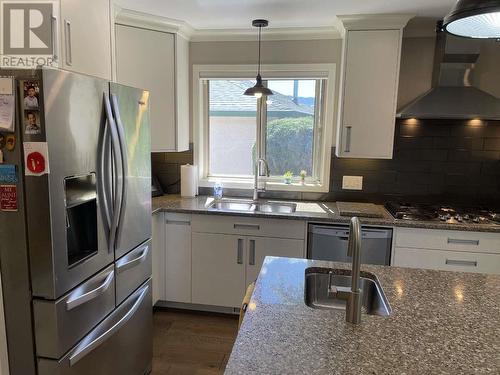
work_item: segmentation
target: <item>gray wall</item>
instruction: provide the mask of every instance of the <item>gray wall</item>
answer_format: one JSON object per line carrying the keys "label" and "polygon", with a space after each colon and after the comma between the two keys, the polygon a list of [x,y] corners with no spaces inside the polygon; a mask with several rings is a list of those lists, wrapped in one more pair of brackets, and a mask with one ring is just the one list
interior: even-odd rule
{"label": "gray wall", "polygon": [[[393,160],[357,159],[339,159],[332,156],[331,186],[329,194],[272,193],[268,195],[293,198],[338,200],[342,199],[383,201],[389,199],[401,199],[406,196],[421,200],[470,200],[470,203],[498,201],[500,194],[500,124],[491,123],[475,130],[465,124],[441,124],[434,122],[421,122],[412,135],[407,133],[410,128],[402,124],[398,124],[395,136],[395,156]],[[431,87],[434,47],[434,37],[416,37],[403,38],[398,99],[398,108],[424,93]],[[264,64],[337,63],[336,92],[338,96],[338,87],[342,44],[340,39],[328,40],[300,41],[275,41],[263,43],[262,54]],[[192,42],[190,46],[190,64],[256,64],[257,42]],[[494,95],[500,97],[500,44],[493,41],[483,41],[481,57],[476,65],[476,81],[478,86]],[[177,154],[158,154],[153,157],[153,170],[166,185],[178,180],[178,170],[180,163],[192,162],[192,152]],[[343,174],[364,176],[365,189],[361,192],[349,192],[341,189],[340,182]],[[176,184],[168,187],[169,192],[177,192]],[[335,114],[338,109],[335,101]]]}

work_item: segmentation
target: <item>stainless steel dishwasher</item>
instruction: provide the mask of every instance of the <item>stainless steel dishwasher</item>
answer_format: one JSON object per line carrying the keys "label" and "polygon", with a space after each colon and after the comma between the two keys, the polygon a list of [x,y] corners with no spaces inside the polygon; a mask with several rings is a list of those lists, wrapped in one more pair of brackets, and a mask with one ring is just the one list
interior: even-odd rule
{"label": "stainless steel dishwasher", "polygon": [[[351,262],[351,257],[347,257],[347,248],[349,232],[349,225],[343,225],[315,224],[309,224],[308,231],[308,249],[307,254],[309,259],[343,262]],[[371,227],[362,227],[361,263],[367,264],[390,265],[390,261],[392,241],[392,229]]]}

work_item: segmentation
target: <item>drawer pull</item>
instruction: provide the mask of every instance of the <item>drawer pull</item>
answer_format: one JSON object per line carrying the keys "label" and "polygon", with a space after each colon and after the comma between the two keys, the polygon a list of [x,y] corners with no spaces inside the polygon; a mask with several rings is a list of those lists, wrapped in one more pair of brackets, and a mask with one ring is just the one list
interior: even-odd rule
{"label": "drawer pull", "polygon": [[260,225],[256,224],[240,224],[236,223],[233,225],[234,229],[243,229],[256,230],[260,230]]}
{"label": "drawer pull", "polygon": [[171,220],[169,220],[167,219],[166,222],[166,224],[177,225],[182,225],[189,226],[191,225],[190,221]]}
{"label": "drawer pull", "polygon": [[[138,251],[134,251],[130,254],[122,258],[116,262],[116,267],[118,274],[137,265],[141,263],[146,259],[149,252],[149,245],[147,245]],[[130,260],[130,256],[135,256],[137,252],[139,255]]]}
{"label": "drawer pull", "polygon": [[250,240],[249,258],[249,265],[255,266],[255,240]]}
{"label": "drawer pull", "polygon": [[77,307],[98,297],[104,293],[110,286],[114,278],[114,271],[110,271],[106,276],[103,282],[97,287],[87,292],[83,293],[77,289],[70,297],[66,302],[66,310],[69,311]]}
{"label": "drawer pull", "polygon": [[237,250],[237,264],[243,264],[243,239],[238,239]]}
{"label": "drawer pull", "polygon": [[448,244],[456,244],[469,245],[473,245],[478,246],[479,244],[479,240],[474,240],[460,239],[448,238],[447,241]]}
{"label": "drawer pull", "polygon": [[477,261],[460,260],[446,259],[445,264],[448,265],[460,266],[477,267]]}

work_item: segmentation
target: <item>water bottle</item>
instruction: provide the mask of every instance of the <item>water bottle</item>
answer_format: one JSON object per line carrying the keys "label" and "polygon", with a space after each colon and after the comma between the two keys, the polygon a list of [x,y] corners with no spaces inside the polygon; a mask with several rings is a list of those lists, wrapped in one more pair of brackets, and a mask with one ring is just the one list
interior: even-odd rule
{"label": "water bottle", "polygon": [[223,196],[223,187],[221,182],[220,181],[216,181],[214,184],[213,191],[214,189],[214,199],[217,200],[221,200]]}

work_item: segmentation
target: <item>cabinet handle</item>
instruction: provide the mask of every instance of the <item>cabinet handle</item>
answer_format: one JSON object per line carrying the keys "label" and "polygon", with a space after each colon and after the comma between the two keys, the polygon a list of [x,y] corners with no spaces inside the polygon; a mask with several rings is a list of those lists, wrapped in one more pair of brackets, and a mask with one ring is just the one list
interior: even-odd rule
{"label": "cabinet handle", "polygon": [[345,148],[344,152],[350,152],[351,142],[351,136],[352,126],[346,126],[346,141]]}
{"label": "cabinet handle", "polygon": [[245,229],[256,230],[260,230],[260,225],[256,224],[241,224],[235,223],[233,226],[234,229]]}
{"label": "cabinet handle", "polygon": [[166,220],[166,224],[179,225],[191,226],[189,221],[171,220]]}
{"label": "cabinet handle", "polygon": [[70,66],[72,65],[72,54],[71,33],[71,25],[70,21],[66,20],[64,21],[65,25],[66,43],[66,64]]}
{"label": "cabinet handle", "polygon": [[237,250],[237,264],[243,264],[243,239],[238,239]]}
{"label": "cabinet handle", "polygon": [[58,60],[58,43],[57,22],[57,17],[56,17],[52,15],[51,17],[52,25],[52,50],[54,62]]}
{"label": "cabinet handle", "polygon": [[250,240],[249,258],[249,265],[255,266],[255,240]]}
{"label": "cabinet handle", "polygon": [[447,241],[448,244],[460,244],[467,245],[465,244],[478,246],[479,244],[479,240],[475,240],[459,239],[448,238]]}
{"label": "cabinet handle", "polygon": [[446,259],[445,264],[448,265],[462,266],[477,267],[477,261],[460,260]]}

